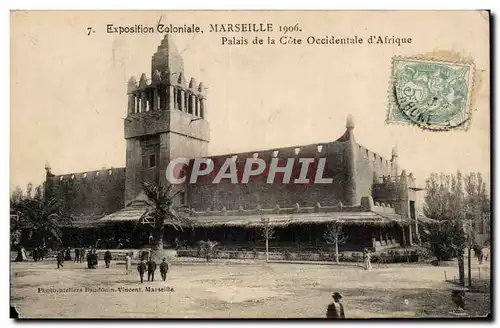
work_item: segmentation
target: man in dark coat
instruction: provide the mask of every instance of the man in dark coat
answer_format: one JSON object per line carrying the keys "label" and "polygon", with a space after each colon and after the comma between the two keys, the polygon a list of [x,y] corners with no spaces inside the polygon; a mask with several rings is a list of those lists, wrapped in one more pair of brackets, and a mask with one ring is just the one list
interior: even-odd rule
{"label": "man in dark coat", "polygon": [[110,263],[112,259],[112,256],[110,251],[108,249],[105,253],[104,257],[106,268],[109,268],[110,267]]}
{"label": "man in dark coat", "polygon": [[157,265],[153,258],[149,258],[151,259],[147,262],[148,277],[148,281],[154,281],[154,273],[157,267]]}
{"label": "man in dark coat", "polygon": [[338,292],[335,292],[332,296],[334,302],[328,305],[326,316],[328,319],[332,319],[345,318],[345,315],[343,305],[339,302],[342,297]]}
{"label": "man in dark coat", "polygon": [[38,247],[34,249],[32,253],[33,258],[34,262],[37,262],[39,258],[39,256]]}
{"label": "man in dark coat", "polygon": [[163,281],[166,281],[166,278],[169,267],[167,261],[166,263],[166,258],[163,258],[163,260],[160,265],[160,270],[161,276]]}
{"label": "man in dark coat", "polygon": [[75,248],[75,257],[74,262],[78,262],[80,258],[80,250],[79,248]]}
{"label": "man in dark coat", "polygon": [[143,280],[144,274],[146,270],[146,264],[145,264],[143,259],[141,259],[141,260],[137,267],[138,272],[139,272],[141,283],[143,283]]}
{"label": "man in dark coat", "polygon": [[92,268],[95,269],[98,267],[98,256],[96,250],[94,249],[92,253]]}
{"label": "man in dark coat", "polygon": [[57,254],[56,261],[57,259],[57,268],[63,267],[63,263],[64,257],[63,251],[59,251]]}
{"label": "man in dark coat", "polygon": [[69,261],[71,261],[72,260],[71,255],[71,249],[69,246],[66,250],[65,256],[64,260]]}

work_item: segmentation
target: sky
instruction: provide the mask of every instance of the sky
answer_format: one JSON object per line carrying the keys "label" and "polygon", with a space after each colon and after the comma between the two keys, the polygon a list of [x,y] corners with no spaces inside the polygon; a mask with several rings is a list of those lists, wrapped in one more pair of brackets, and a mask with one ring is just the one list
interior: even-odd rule
{"label": "sky", "polygon": [[[205,30],[203,34],[177,34],[172,37],[183,57],[186,78],[194,77],[207,86],[207,113],[211,134],[209,153],[213,155],[334,141],[344,133],[346,116],[352,114],[355,122],[354,134],[358,143],[389,159],[393,145],[398,147],[400,166],[413,173],[421,187],[432,172],[481,172],[488,180],[490,176],[489,29],[487,17],[479,12],[222,12],[16,12],[11,17],[11,118],[10,145],[11,187],[18,185],[24,189],[27,183],[40,184],[45,178],[44,164],[49,163],[54,174],[62,174],[125,166],[125,141],[123,137],[123,120],[127,111],[126,83],[131,76],[150,75],[152,55],[163,38],[162,34],[106,34],[106,24],[155,26],[160,16],[166,24],[197,24]],[[391,61],[392,56],[428,56],[432,53],[447,59],[473,59],[476,70],[472,102],[472,123],[467,131],[430,132],[414,126],[386,124]],[[411,44],[357,45],[221,45],[221,36],[247,37],[250,43],[254,36],[279,38],[283,33],[208,33],[209,23],[272,23],[274,27],[299,25],[303,32],[293,32],[294,37],[337,37],[382,35],[412,38]],[[89,26],[95,32],[87,35]]]}

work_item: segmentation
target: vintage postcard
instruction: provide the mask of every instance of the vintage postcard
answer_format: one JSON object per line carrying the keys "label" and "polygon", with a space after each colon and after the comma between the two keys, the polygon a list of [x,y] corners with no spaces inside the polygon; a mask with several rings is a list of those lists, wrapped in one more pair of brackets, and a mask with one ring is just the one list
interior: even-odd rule
{"label": "vintage postcard", "polygon": [[491,315],[491,292],[490,15],[489,11],[11,11],[10,301],[12,318],[308,318],[315,319],[418,318],[486,318]]}

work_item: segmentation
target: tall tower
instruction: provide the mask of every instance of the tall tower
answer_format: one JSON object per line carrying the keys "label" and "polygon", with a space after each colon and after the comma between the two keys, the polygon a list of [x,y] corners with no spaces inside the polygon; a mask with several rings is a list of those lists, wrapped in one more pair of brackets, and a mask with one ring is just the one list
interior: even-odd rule
{"label": "tall tower", "polygon": [[207,119],[206,95],[203,83],[198,84],[193,77],[187,85],[185,77],[183,61],[170,35],[167,34],[152,57],[151,66],[151,79],[142,74],[138,83],[134,77],[130,78],[127,89],[128,99],[128,107],[127,116],[124,122],[124,135],[127,143],[126,154],[125,204],[131,201],[141,192],[144,182],[166,183],[166,168],[171,160],[181,157],[190,158],[208,155],[209,125]]}
{"label": "tall tower", "polygon": [[344,190],[344,200],[345,204],[351,206],[360,204],[361,197],[360,197],[358,188],[357,159],[357,146],[354,135],[353,130],[355,126],[352,115],[348,115],[346,122],[346,131],[343,136],[339,140],[345,141],[344,150],[344,167],[345,171]]}

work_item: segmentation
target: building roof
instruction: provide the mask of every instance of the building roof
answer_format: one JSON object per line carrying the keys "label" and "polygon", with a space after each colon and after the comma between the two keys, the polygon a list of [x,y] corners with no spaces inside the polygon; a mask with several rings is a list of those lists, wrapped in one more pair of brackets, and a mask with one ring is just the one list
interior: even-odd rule
{"label": "building roof", "polygon": [[[277,210],[271,209],[259,210],[260,214],[255,211],[244,211],[240,210],[232,211],[215,211],[197,212],[193,211],[190,217],[196,227],[242,227],[249,228],[263,226],[263,219],[269,219],[270,226],[283,227],[291,225],[312,224],[316,224],[332,222],[337,222],[346,225],[366,225],[383,226],[397,223],[406,225],[410,223],[409,219],[405,219],[398,215],[386,210],[380,210],[375,207],[371,210],[353,211],[331,211],[332,209],[328,207],[322,209],[304,208],[300,209],[286,208]],[[100,223],[138,222],[143,214],[148,208],[148,204],[141,201],[137,201],[131,203],[124,208],[99,220]]]}

